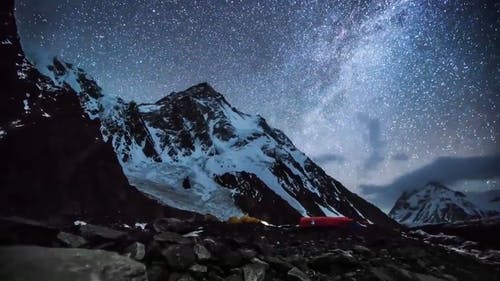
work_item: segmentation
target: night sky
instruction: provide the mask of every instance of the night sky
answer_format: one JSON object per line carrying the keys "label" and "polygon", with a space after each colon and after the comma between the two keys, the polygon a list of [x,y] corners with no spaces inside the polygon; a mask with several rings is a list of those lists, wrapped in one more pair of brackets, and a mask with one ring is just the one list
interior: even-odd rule
{"label": "night sky", "polygon": [[[36,63],[43,63],[48,57],[56,55],[87,70],[109,94],[146,102],[155,101],[173,91],[179,91],[199,82],[207,81],[243,112],[262,115],[272,126],[282,129],[300,149],[353,191],[358,192],[387,209],[385,197],[399,195],[401,188],[417,187],[427,181],[438,180],[460,190],[480,190],[500,187],[500,59],[500,5],[490,1],[276,1],[267,0],[257,1],[105,0],[17,0],[17,15],[21,39],[28,57]],[[385,188],[406,178],[412,179],[395,188]]]}

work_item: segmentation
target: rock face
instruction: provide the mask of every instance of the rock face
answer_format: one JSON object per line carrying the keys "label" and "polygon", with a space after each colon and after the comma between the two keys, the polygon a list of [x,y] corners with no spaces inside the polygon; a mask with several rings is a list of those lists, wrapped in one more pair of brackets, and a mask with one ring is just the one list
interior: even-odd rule
{"label": "rock face", "polygon": [[442,184],[431,182],[422,188],[407,192],[404,192],[394,205],[389,214],[392,218],[401,223],[406,225],[413,226],[428,224],[445,223],[451,223],[481,218],[485,217],[488,214],[480,208],[471,203],[463,193],[451,190]]}
{"label": "rock face", "polygon": [[142,264],[131,259],[120,255],[116,253],[99,250],[52,248],[48,248],[32,246],[10,246],[6,247],[0,247],[0,279],[5,280],[46,281],[64,281],[68,280],[81,281],[97,280],[106,281],[147,281],[146,267]]}
{"label": "rock face", "polygon": [[348,216],[360,221],[367,221],[393,227],[398,225],[375,207],[349,191],[341,184],[326,174],[322,169],[296,148],[284,133],[269,126],[263,117],[245,114],[232,107],[223,96],[206,83],[199,84],[181,92],[170,94],[153,104],[138,104],[102,94],[95,82],[84,71],[56,59],[52,65],[42,71],[49,73],[56,85],[70,84],[77,93],[84,109],[91,118],[102,121],[101,131],[105,139],[110,141],[129,180],[141,190],[167,205],[204,214],[209,213],[223,219],[245,213],[276,224],[297,223],[299,216]]}
{"label": "rock face", "polygon": [[[0,153],[2,160],[0,164],[0,215],[17,215],[35,218],[46,218],[56,216],[60,218],[88,218],[99,221],[129,220],[134,221],[159,216],[168,210],[129,185],[111,145],[103,141],[100,131],[100,120],[91,120],[80,104],[80,100],[71,86],[67,82],[58,85],[37,70],[26,58],[21,48],[14,16],[14,1],[7,0],[0,3],[0,116]],[[97,86],[88,84],[88,88]]]}

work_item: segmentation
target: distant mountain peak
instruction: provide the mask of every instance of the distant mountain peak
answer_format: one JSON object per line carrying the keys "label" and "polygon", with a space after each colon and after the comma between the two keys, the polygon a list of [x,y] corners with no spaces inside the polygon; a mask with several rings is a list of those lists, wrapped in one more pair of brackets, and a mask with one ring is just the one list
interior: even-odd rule
{"label": "distant mountain peak", "polygon": [[467,220],[480,218],[486,216],[486,212],[469,201],[464,193],[452,190],[440,183],[434,181],[428,183],[420,189],[415,189],[403,192],[389,213],[390,217],[403,224],[410,225],[419,225],[437,223],[450,223]]}

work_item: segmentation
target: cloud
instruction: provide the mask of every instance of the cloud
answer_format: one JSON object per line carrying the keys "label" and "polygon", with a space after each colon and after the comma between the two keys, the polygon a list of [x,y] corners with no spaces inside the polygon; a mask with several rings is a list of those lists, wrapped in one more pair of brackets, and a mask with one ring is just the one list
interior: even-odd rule
{"label": "cloud", "polygon": [[430,181],[437,181],[446,184],[450,184],[462,180],[485,180],[500,177],[500,154],[493,156],[482,156],[458,158],[450,157],[441,157],[427,165],[402,176],[398,178],[390,184],[385,186],[365,185],[359,186],[363,194],[371,201],[384,210],[389,210],[403,191],[421,187]]}
{"label": "cloud", "polygon": [[321,165],[328,164],[332,162],[336,162],[340,164],[341,164],[346,162],[346,158],[340,155],[335,154],[331,153],[327,153],[314,157],[313,159],[317,164]]}
{"label": "cloud", "polygon": [[385,158],[384,155],[385,149],[387,145],[382,136],[380,120],[376,118],[370,118],[367,114],[360,113],[358,116],[359,120],[366,125],[367,131],[368,131],[366,137],[369,145],[371,149],[371,153],[369,157],[364,161],[363,167],[364,171],[370,171],[376,168],[379,164],[383,162]]}

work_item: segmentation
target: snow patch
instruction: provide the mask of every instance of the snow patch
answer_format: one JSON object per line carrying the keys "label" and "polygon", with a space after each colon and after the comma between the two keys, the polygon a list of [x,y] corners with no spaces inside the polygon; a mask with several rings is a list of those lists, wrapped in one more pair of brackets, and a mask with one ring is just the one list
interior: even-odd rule
{"label": "snow patch", "polygon": [[12,45],[12,42],[8,39],[10,38],[6,38],[0,42],[2,43],[0,44],[5,45]]}
{"label": "snow patch", "polygon": [[[24,107],[23,107],[26,114],[30,113],[31,109],[29,105],[29,101],[28,99],[24,99],[23,102]],[[28,93],[26,94],[27,98],[29,98],[29,94]]]}
{"label": "snow patch", "polygon": [[342,217],[344,216],[338,213],[339,212],[334,211],[335,209],[328,205],[327,205],[328,207],[323,206],[319,204],[317,204],[317,205],[325,215],[325,216],[330,217]]}
{"label": "snow patch", "polygon": [[185,234],[181,236],[186,237],[199,237],[199,236],[203,231],[201,228],[200,230],[196,230]]}
{"label": "snow patch", "polygon": [[10,122],[10,126],[14,128],[19,128],[24,126],[24,123],[23,125],[22,120],[18,119],[17,120],[13,120],[15,121]]}
{"label": "snow patch", "polygon": [[136,222],[134,226],[136,228],[138,228],[144,230],[146,228],[147,224],[148,223],[142,223]]}
{"label": "snow patch", "polygon": [[72,223],[76,226],[80,226],[87,225],[87,223],[85,221],[77,220]]}

